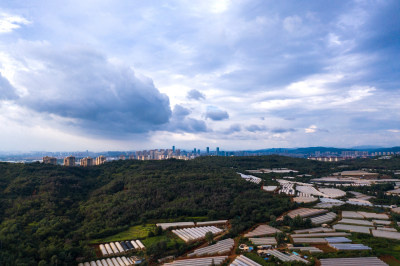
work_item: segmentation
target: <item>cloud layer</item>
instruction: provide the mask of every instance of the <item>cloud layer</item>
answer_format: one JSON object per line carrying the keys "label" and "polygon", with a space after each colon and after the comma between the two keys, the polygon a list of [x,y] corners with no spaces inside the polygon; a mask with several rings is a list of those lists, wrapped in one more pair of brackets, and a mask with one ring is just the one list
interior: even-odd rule
{"label": "cloud layer", "polygon": [[[400,129],[400,45],[398,35],[400,30],[399,1],[289,1],[206,1],[191,2],[175,0],[162,4],[152,1],[77,1],[37,1],[32,6],[27,0],[1,2],[0,7],[0,109],[0,122],[7,125],[8,136],[18,135],[22,148],[30,146],[29,135],[14,134],[24,127],[26,132],[40,128],[51,128],[54,139],[65,140],[65,133],[93,140],[90,149],[113,148],[103,144],[122,136],[126,139],[114,148],[134,149],[175,145],[189,148],[216,144],[227,149],[312,146],[316,145],[349,146],[374,144],[389,146],[400,145]],[[22,114],[29,113],[29,120]],[[47,144],[38,139],[37,143]]]}
{"label": "cloud layer", "polygon": [[208,109],[207,110],[205,115],[207,119],[208,118],[212,120],[217,121],[225,120],[229,118],[229,114],[225,111],[213,106],[210,106],[206,108]]}
{"label": "cloud layer", "polygon": [[[45,43],[38,43],[22,42],[16,48],[25,52],[23,61],[25,68],[14,72],[14,78],[17,82],[19,87],[25,88],[25,94],[15,98],[15,103],[38,113],[62,118],[71,125],[84,131],[96,134],[113,136],[134,133],[145,133],[151,130],[155,130],[169,122],[171,114],[169,99],[165,94],[161,94],[155,87],[151,79],[137,77],[132,69],[124,65],[112,62],[103,55],[92,50],[75,47],[60,49]],[[3,77],[0,81],[4,86],[10,98],[18,93]]]}
{"label": "cloud layer", "polygon": [[199,91],[195,89],[193,89],[188,92],[187,97],[188,99],[199,100],[203,100],[205,99],[205,95]]}

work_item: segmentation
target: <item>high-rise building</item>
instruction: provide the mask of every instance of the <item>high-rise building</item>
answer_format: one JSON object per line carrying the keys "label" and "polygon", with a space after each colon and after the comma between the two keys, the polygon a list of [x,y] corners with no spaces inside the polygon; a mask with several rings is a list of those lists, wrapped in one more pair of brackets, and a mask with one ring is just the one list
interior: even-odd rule
{"label": "high-rise building", "polygon": [[46,164],[50,164],[57,165],[57,159],[54,157],[45,156],[44,158],[43,156],[43,163]]}
{"label": "high-rise building", "polygon": [[216,149],[216,155],[219,155],[220,151],[218,146]]}
{"label": "high-rise building", "polygon": [[64,159],[64,166],[75,166],[75,157],[73,156],[69,156],[65,158]]}
{"label": "high-rise building", "polygon": [[175,153],[175,146],[172,146],[172,152]]}
{"label": "high-rise building", "polygon": [[209,147],[206,147],[206,153],[209,154],[210,152],[210,151]]}
{"label": "high-rise building", "polygon": [[96,165],[100,165],[105,163],[106,161],[106,157],[102,155],[100,157],[99,155],[96,159]]}
{"label": "high-rise building", "polygon": [[87,157],[80,160],[80,165],[84,167],[91,166],[95,165],[94,164],[94,159],[90,157]]}

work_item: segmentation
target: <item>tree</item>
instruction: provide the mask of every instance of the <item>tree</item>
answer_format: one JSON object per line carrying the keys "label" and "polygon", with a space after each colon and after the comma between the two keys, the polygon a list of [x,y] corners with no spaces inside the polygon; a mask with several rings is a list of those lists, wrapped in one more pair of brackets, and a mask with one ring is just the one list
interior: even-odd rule
{"label": "tree", "polygon": [[214,236],[212,232],[210,231],[205,234],[205,239],[206,239],[208,243],[212,243]]}
{"label": "tree", "polygon": [[51,258],[51,265],[56,265],[54,266],[58,265],[58,259],[57,255],[53,255]]}
{"label": "tree", "polygon": [[46,261],[45,260],[41,260],[38,265],[39,266],[44,266],[48,265]]}
{"label": "tree", "polygon": [[284,232],[283,232],[276,233],[276,237],[275,235],[277,242],[277,244],[280,245],[284,243],[285,243],[286,235]]}
{"label": "tree", "polygon": [[161,226],[159,226],[156,228],[156,232],[155,233],[157,236],[162,234],[163,231]]}
{"label": "tree", "polygon": [[218,217],[218,213],[214,210],[210,210],[208,213],[208,217],[211,219],[216,219]]}
{"label": "tree", "polygon": [[152,255],[156,258],[160,258],[165,252],[167,249],[167,244],[165,241],[162,241],[155,243],[149,246],[146,251],[147,255]]}
{"label": "tree", "polygon": [[298,215],[294,217],[295,218],[291,220],[290,225],[293,228],[298,228],[302,227],[304,223],[303,220],[300,215]]}
{"label": "tree", "polygon": [[276,227],[277,225],[276,216],[275,215],[271,215],[270,217],[270,221],[269,225],[273,227]]}
{"label": "tree", "polygon": [[286,215],[285,215],[283,219],[283,224],[286,225],[290,225],[290,224],[292,220],[292,218],[290,216]]}
{"label": "tree", "polygon": [[304,227],[308,228],[312,227],[312,222],[310,218],[307,218],[304,223]]}

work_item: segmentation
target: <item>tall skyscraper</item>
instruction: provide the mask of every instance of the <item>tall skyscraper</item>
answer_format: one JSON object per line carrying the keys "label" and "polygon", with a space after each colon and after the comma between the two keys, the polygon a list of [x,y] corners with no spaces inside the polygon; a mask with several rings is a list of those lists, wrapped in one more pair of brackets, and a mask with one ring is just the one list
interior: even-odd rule
{"label": "tall skyscraper", "polygon": [[210,151],[209,147],[206,147],[206,153],[209,154],[210,152]]}
{"label": "tall skyscraper", "polygon": [[216,155],[219,155],[220,151],[218,146],[216,149]]}
{"label": "tall skyscraper", "polygon": [[175,146],[172,146],[172,150],[174,154],[175,152]]}

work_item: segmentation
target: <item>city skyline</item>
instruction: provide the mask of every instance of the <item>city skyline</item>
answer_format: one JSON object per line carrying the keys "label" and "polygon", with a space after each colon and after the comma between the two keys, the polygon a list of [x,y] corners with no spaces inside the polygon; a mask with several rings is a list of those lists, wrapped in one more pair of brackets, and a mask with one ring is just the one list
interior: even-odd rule
{"label": "city skyline", "polygon": [[200,148],[204,152],[206,147],[233,150],[327,146],[344,148],[365,145],[391,147],[400,145],[400,41],[398,35],[400,24],[398,1],[309,1],[302,3],[295,1],[200,1],[196,4],[185,1],[171,1],[161,4],[151,1],[71,1],[33,2],[25,1],[3,1],[0,5],[0,151],[138,150],[160,147]]}

